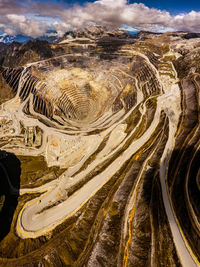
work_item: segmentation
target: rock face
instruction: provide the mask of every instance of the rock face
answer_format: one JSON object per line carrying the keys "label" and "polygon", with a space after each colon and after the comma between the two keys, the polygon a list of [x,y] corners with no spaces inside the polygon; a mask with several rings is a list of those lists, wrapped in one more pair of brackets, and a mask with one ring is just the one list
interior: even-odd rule
{"label": "rock face", "polygon": [[[92,27],[82,32],[76,32],[57,44],[39,43],[30,43],[26,46],[14,44],[6,49],[9,59],[5,57],[0,68],[2,84],[1,89],[7,97],[2,97],[0,113],[0,147],[5,151],[0,158],[0,171],[7,187],[1,190],[0,203],[1,215],[7,204],[5,200],[15,198],[15,207],[9,218],[9,229],[7,234],[1,232],[0,251],[0,266],[117,266],[192,266],[198,266],[200,262],[200,200],[199,196],[200,184],[199,160],[200,154],[199,98],[200,82],[199,53],[200,45],[198,35],[183,33],[156,34],[144,32],[133,38],[117,31],[108,34],[102,27]],[[12,181],[5,158],[12,153],[16,154],[20,164],[18,192]],[[17,57],[23,64],[16,66],[12,65]]]}
{"label": "rock face", "polygon": [[130,37],[130,35],[127,31],[123,30],[115,29],[108,29],[107,27],[97,26],[90,26],[90,27],[75,31],[66,33],[62,38],[62,40],[68,39],[79,38],[83,38],[96,39],[104,37],[113,37],[122,38],[126,38]]}

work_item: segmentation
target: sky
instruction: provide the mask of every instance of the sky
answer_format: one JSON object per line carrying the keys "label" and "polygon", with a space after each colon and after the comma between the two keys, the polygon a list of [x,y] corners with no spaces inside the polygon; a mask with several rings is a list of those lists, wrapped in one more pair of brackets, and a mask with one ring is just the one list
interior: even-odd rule
{"label": "sky", "polygon": [[60,37],[67,31],[87,27],[91,25],[100,25],[112,28],[124,28],[151,31],[181,31],[200,32],[200,1],[190,0],[187,1],[181,0],[176,1],[172,0],[146,0],[142,1],[124,0],[90,0],[86,1],[82,0],[31,0],[0,0],[0,31],[6,34],[14,35],[21,34],[36,37],[44,35],[47,31],[51,30],[56,31]]}

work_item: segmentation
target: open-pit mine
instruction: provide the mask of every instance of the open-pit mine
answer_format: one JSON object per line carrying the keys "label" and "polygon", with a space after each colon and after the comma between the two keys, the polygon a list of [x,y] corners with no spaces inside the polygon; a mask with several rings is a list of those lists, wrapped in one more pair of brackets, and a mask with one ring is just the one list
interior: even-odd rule
{"label": "open-pit mine", "polygon": [[48,44],[50,55],[42,56],[32,48],[11,43],[9,53],[1,61],[0,74],[1,97],[0,108],[0,173],[1,177],[0,200],[0,266],[42,266],[107,267],[174,266],[193,267],[200,266],[200,90],[200,38],[194,34],[180,33],[155,34],[142,32],[132,37],[122,31],[100,32],[98,36],[80,33],[53,44]]}

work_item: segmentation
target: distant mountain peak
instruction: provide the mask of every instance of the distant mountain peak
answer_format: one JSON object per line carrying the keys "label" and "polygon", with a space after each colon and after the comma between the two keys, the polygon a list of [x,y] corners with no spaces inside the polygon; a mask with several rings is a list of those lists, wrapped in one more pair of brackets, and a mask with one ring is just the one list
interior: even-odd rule
{"label": "distant mountain peak", "polygon": [[5,33],[1,34],[0,35],[0,42],[8,45],[15,41],[15,42],[24,43],[28,42],[28,41],[36,39],[39,40],[45,40],[51,42],[55,42],[58,38],[56,34],[57,33],[48,32],[44,35],[36,38],[34,38],[30,36],[20,34],[16,35],[9,35]]}
{"label": "distant mountain peak", "polygon": [[104,26],[100,26],[96,25],[98,26],[91,26],[84,28],[78,29],[73,31],[69,31],[64,34],[65,35],[58,40],[61,42],[70,39],[82,38],[86,38],[94,40],[106,37],[110,37],[125,38],[131,37],[132,33],[124,29],[120,29],[118,28],[114,29],[109,27]]}

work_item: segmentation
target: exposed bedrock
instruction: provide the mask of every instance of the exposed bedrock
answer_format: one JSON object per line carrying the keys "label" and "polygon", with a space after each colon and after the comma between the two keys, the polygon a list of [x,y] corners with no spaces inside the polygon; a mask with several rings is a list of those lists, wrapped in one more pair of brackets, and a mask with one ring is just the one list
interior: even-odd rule
{"label": "exposed bedrock", "polygon": [[[82,32],[75,34],[58,44],[52,44],[53,49],[66,52],[61,55],[51,56],[47,59],[33,62],[16,68],[1,66],[1,74],[13,96],[2,102],[0,109],[0,148],[16,154],[21,163],[20,188],[18,202],[11,221],[9,233],[0,241],[0,266],[30,266],[119,267],[142,266],[195,267],[200,265],[200,172],[199,168],[200,148],[200,127],[199,123],[200,79],[198,64],[198,44],[195,38],[185,39],[185,33],[162,34],[141,33],[134,40],[125,35],[115,36],[110,39],[109,34],[100,39],[103,30],[97,27],[94,34],[88,31],[85,39]],[[113,41],[118,38],[113,52],[108,53]],[[0,209],[3,208],[5,196],[0,197]],[[5,182],[12,185],[12,179],[7,174]],[[191,52],[182,52],[190,48]]]}
{"label": "exposed bedrock", "polygon": [[199,142],[200,138],[199,117],[200,119],[199,110],[199,99],[200,79],[200,75],[194,74],[196,75],[191,75],[186,79],[181,82],[183,111],[176,139],[175,148],[172,154],[172,158],[170,162],[168,178],[169,186],[175,211],[185,235],[197,257],[200,259],[200,253],[199,255],[200,247],[199,239],[200,235],[199,233],[200,227],[199,228],[200,217],[199,210],[200,206],[199,195],[199,148],[200,144]]}
{"label": "exposed bedrock", "polygon": [[[96,64],[98,67],[86,70],[79,68],[67,68],[70,63],[64,63],[67,65],[65,70],[61,69],[56,71],[52,71],[51,60],[44,63],[49,66],[49,71],[39,72],[42,67],[35,65],[24,68],[22,67],[17,69],[7,68],[1,68],[2,74],[6,81],[10,86],[14,93],[16,93],[24,106],[24,112],[30,115],[32,113],[44,116],[54,122],[65,127],[74,122],[74,125],[79,126],[95,121],[106,112],[111,111],[115,112],[124,109],[127,111],[137,102],[138,95],[143,94],[144,99],[150,96],[156,95],[161,92],[161,86],[158,82],[154,68],[149,65],[146,59],[141,56],[134,56],[129,64],[129,58],[120,60],[116,62],[116,66],[110,63],[105,61],[104,71],[101,71],[103,62],[99,62],[98,60],[85,58],[85,64]],[[59,60],[69,60],[68,56]],[[126,60],[128,64],[125,67]]]}

